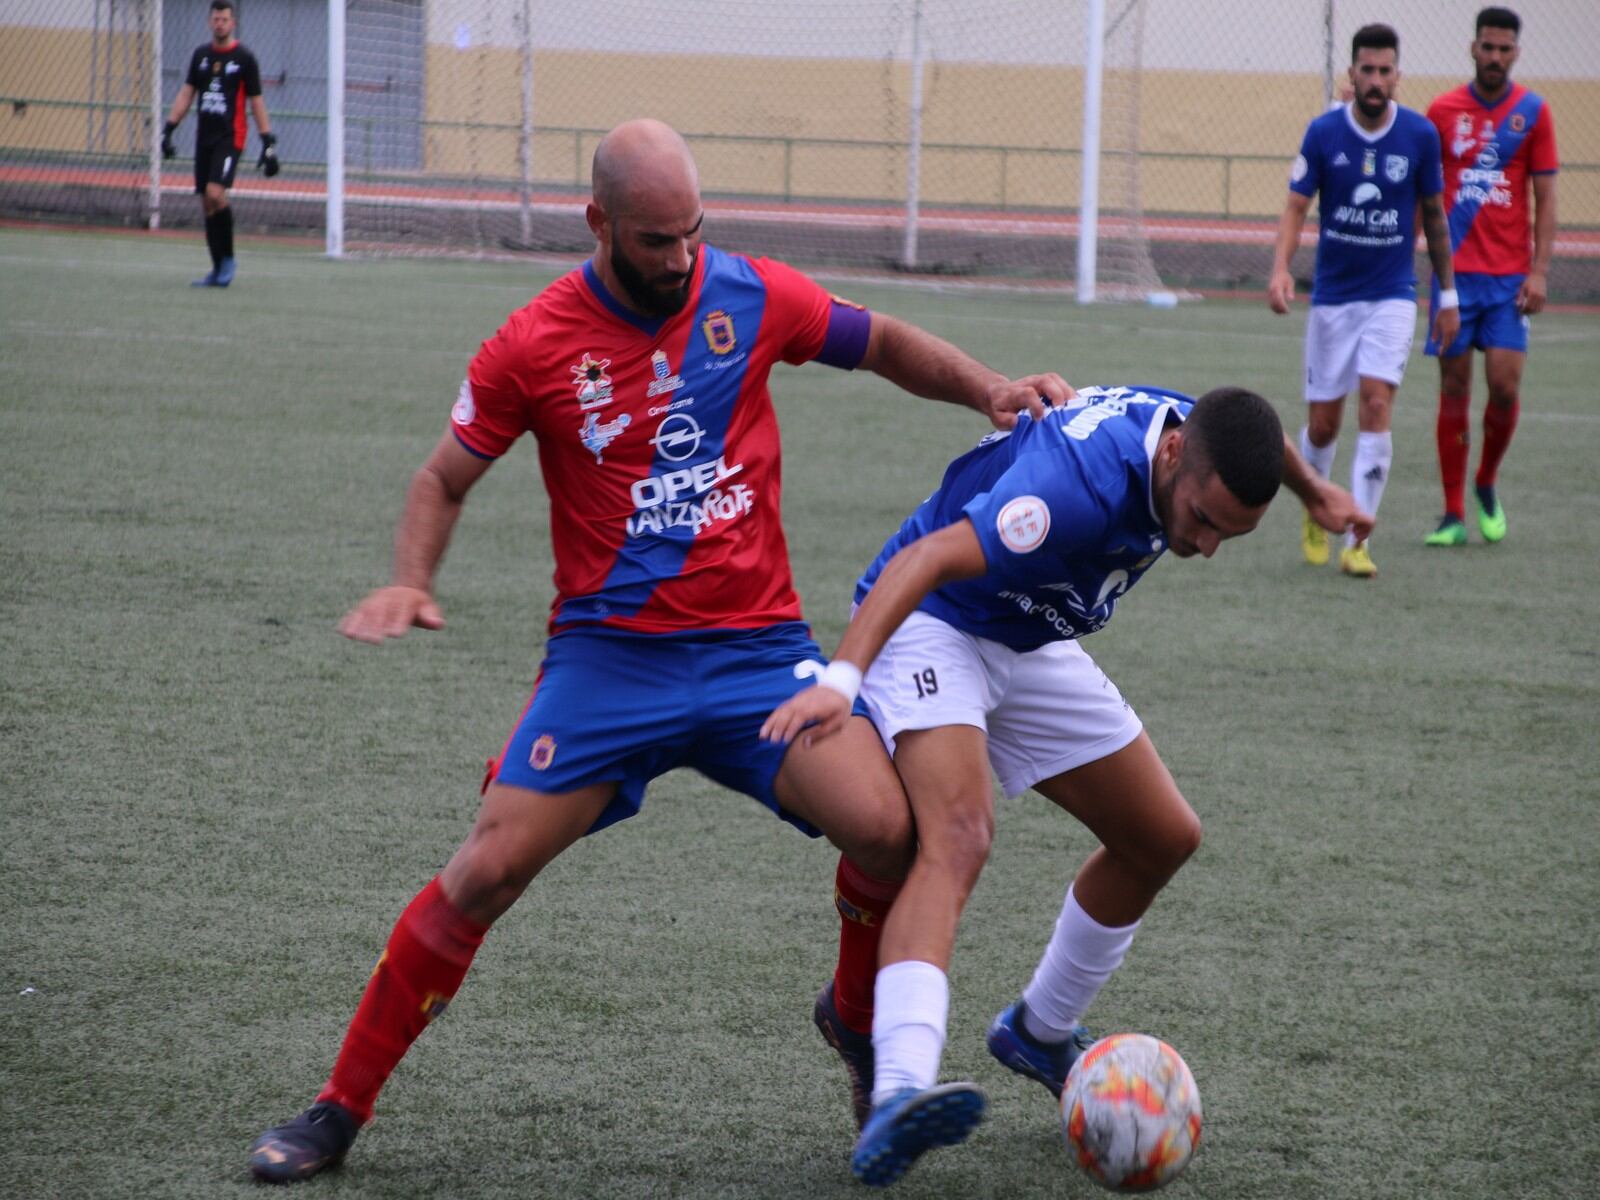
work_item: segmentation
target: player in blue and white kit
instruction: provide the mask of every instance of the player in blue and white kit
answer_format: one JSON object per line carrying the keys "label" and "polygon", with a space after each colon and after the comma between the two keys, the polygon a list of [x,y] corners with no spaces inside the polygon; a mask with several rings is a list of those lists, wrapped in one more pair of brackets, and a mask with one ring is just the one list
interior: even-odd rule
{"label": "player in blue and white kit", "polygon": [[857,693],[890,749],[912,806],[919,842],[914,865],[887,920],[875,992],[873,1106],[851,1161],[858,1179],[879,1186],[894,1182],[926,1149],[960,1140],[983,1113],[984,1095],[971,1083],[935,1085],[948,1012],[947,970],[960,912],[987,857],[994,820],[990,763],[1009,796],[1034,788],[1085,824],[1101,842],[1072,882],[1048,949],[1020,1000],[994,1019],[988,1047],[1004,1064],[1058,1092],[1087,1039],[1079,1020],[1125,953],[1145,909],[1199,843],[1199,824],[1128,704],[1077,642],[1109,621],[1119,599],[1169,549],[1181,557],[1213,555],[1221,541],[1255,529],[1282,480],[1326,530],[1367,537],[1374,523],[1348,493],[1316,475],[1288,443],[1271,405],[1241,389],[1217,389],[1196,401],[1162,388],[1089,388],[1037,420],[1023,418],[1012,433],[992,436],[950,465],[938,490],[904,523],[857,585],[858,606],[836,655],[818,682],[777,709],[762,728],[764,738],[815,742],[844,728]]}
{"label": "player in blue and white kit", "polygon": [[[1455,332],[1460,318],[1451,272],[1449,232],[1441,197],[1443,187],[1439,137],[1426,117],[1392,100],[1399,78],[1397,33],[1387,25],[1367,25],[1352,39],[1352,101],[1310,122],[1291,172],[1288,197],[1280,222],[1267,298],[1274,313],[1287,314],[1295,292],[1290,266],[1312,197],[1320,191],[1320,229],[1305,349],[1308,419],[1300,434],[1300,452],[1320,477],[1328,477],[1334,460],[1345,395],[1359,385],[1358,441],[1351,467],[1351,490],[1365,511],[1377,512],[1392,464],[1391,408],[1410,353],[1417,318],[1414,215],[1420,204],[1429,257],[1445,291],[1434,316],[1435,331]],[[1340,570],[1361,579],[1377,574],[1367,546],[1348,537],[1340,556]],[[1320,566],[1329,560],[1327,534],[1308,517],[1303,524],[1302,549],[1307,561]]]}

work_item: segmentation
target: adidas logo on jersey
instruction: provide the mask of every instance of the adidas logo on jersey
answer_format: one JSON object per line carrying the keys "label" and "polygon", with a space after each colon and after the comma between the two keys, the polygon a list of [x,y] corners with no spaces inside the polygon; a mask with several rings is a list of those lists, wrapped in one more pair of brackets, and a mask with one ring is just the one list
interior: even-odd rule
{"label": "adidas logo on jersey", "polygon": [[1335,156],[1332,165],[1336,167],[1349,166],[1349,159],[1342,151]]}

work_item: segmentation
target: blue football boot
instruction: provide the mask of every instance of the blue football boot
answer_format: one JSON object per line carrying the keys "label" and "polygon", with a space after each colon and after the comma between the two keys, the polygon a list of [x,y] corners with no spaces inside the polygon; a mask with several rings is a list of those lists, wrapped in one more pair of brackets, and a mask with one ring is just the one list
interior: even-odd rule
{"label": "blue football boot", "polygon": [[217,286],[218,271],[215,268],[214,269],[198,279],[192,280],[190,286],[193,287],[213,287]]}
{"label": "blue football boot", "polygon": [[860,1135],[850,1162],[854,1177],[868,1186],[887,1187],[905,1174],[920,1155],[933,1148],[962,1143],[982,1119],[986,1106],[985,1094],[975,1084],[960,1082],[939,1085],[927,1089],[905,1088],[895,1092],[873,1107]]}
{"label": "blue football boot", "polygon": [[986,1041],[989,1051],[998,1061],[1011,1070],[1043,1084],[1058,1098],[1063,1090],[1067,1076],[1078,1057],[1094,1043],[1095,1039],[1083,1025],[1078,1025],[1065,1041],[1053,1043],[1042,1042],[1028,1032],[1023,1021],[1025,1005],[1021,999],[995,1017],[988,1031]]}
{"label": "blue football boot", "polygon": [[237,268],[235,258],[230,256],[223,259],[215,274],[214,286],[225,288],[229,286],[235,277]]}

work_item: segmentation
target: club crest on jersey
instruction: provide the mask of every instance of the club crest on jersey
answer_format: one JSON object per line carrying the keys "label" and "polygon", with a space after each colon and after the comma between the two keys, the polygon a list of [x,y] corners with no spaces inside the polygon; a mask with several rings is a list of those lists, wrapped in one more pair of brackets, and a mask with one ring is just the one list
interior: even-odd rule
{"label": "club crest on jersey", "polygon": [[631,424],[631,417],[624,412],[610,422],[601,422],[595,413],[590,412],[580,429],[580,441],[595,456],[597,464],[603,462],[603,451]]}
{"label": "club crest on jersey", "polygon": [[1520,133],[1526,128],[1526,120],[1524,115],[1519,112],[1515,112],[1510,116],[1508,124],[1512,132],[1516,133]]}
{"label": "club crest on jersey", "polygon": [[1384,169],[1386,178],[1393,183],[1400,183],[1407,177],[1410,162],[1406,156],[1398,155],[1386,155]]}
{"label": "club crest on jersey", "polygon": [[1369,177],[1376,175],[1376,152],[1373,148],[1364,149],[1361,170],[1362,175]]}
{"label": "club crest on jersey", "polygon": [[605,373],[611,362],[610,358],[597,360],[586,352],[579,363],[570,367],[580,408],[585,410],[604,406],[612,400],[612,379]]}
{"label": "club crest on jersey", "polygon": [[712,353],[720,356],[732,353],[737,343],[732,319],[724,310],[716,310],[707,315],[702,324],[708,347]]}
{"label": "club crest on jersey", "polygon": [[556,741],[551,735],[543,734],[534,743],[530,751],[529,760],[530,767],[536,770],[545,770],[553,763],[556,751]]}
{"label": "club crest on jersey", "polygon": [[672,372],[667,355],[663,350],[657,349],[651,354],[651,365],[653,378],[647,388],[647,397],[651,398],[678,390],[685,386],[684,380]]}

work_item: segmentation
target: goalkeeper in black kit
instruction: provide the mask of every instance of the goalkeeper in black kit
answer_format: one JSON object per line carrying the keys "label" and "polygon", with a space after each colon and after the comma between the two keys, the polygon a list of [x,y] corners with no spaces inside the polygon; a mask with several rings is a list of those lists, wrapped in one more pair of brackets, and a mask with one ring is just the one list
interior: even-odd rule
{"label": "goalkeeper in black kit", "polygon": [[201,197],[212,270],[192,284],[198,287],[228,287],[236,275],[233,239],[233,216],[227,195],[247,140],[246,100],[263,148],[257,163],[265,176],[275,176],[280,169],[275,141],[261,93],[260,69],[254,55],[235,39],[236,17],[232,0],[212,0],[209,17],[211,40],[192,53],[185,81],[176,97],[161,136],[161,151],[167,159],[177,155],[174,133],[198,95],[199,99],[194,173],[196,193]]}

